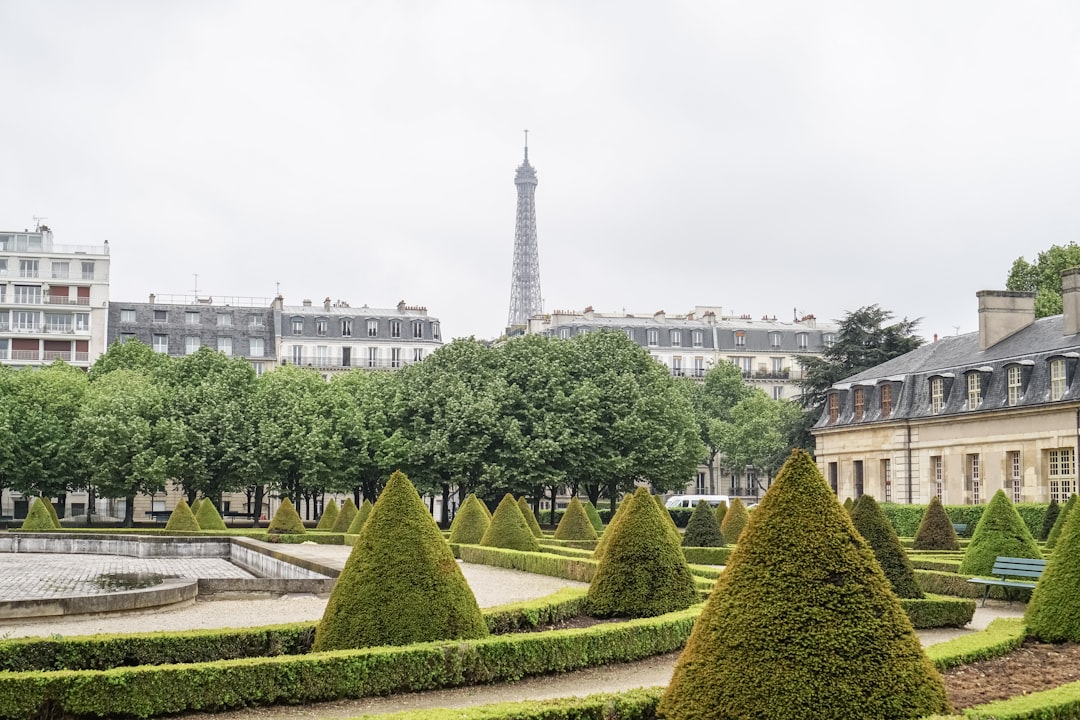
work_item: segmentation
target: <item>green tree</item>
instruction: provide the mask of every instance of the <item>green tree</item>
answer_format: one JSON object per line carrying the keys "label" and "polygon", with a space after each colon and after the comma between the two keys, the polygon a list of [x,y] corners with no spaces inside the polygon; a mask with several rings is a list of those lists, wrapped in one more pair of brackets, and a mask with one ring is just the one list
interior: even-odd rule
{"label": "green tree", "polygon": [[162,385],[139,371],[118,368],[90,384],[75,430],[82,457],[95,491],[103,498],[126,498],[124,526],[133,526],[133,512],[136,495],[151,494],[164,491],[168,463],[162,435],[167,391]]}
{"label": "green tree", "polygon": [[168,366],[176,361],[163,353],[155,352],[150,346],[136,340],[113,344],[98,358],[90,369],[88,374],[90,382],[96,382],[106,375],[117,370],[123,369],[141,372],[147,375],[154,376],[160,372],[167,371]]}
{"label": "green tree", "polygon": [[361,370],[355,370],[334,376],[329,387],[329,399],[332,409],[333,431],[340,444],[342,461],[332,484],[335,490],[354,493],[354,504],[359,504],[359,494],[366,498],[377,498],[383,484],[392,471],[407,459],[407,443],[401,421],[400,375],[396,373],[372,373]]}
{"label": "green tree", "polygon": [[682,536],[682,546],[687,547],[720,547],[724,545],[724,540],[714,510],[707,501],[701,500],[696,506],[687,524],[685,532]]}
{"label": "green tree", "polygon": [[820,417],[825,405],[829,388],[839,381],[911,351],[922,345],[924,340],[914,334],[919,321],[904,319],[887,325],[894,315],[875,304],[850,312],[840,321],[836,341],[824,349],[821,356],[800,356],[799,361],[804,376],[798,383],[802,392],[800,401],[804,411],[793,438],[793,445],[811,450],[814,442],[810,430]]}
{"label": "green tree", "polygon": [[678,383],[679,387],[689,398],[698,427],[699,437],[706,450],[705,463],[708,467],[710,487],[716,487],[715,471],[716,467],[715,459],[722,450],[722,434],[731,419],[732,409],[749,396],[752,390],[743,380],[741,370],[732,363],[722,362],[708,370],[701,382],[688,378],[681,378]]}
{"label": "green tree", "polygon": [[801,409],[794,403],[787,400],[773,400],[760,390],[752,389],[747,396],[731,409],[729,420],[718,423],[718,434],[724,465],[734,472],[742,472],[745,468],[753,467],[758,478],[773,476],[790,453],[793,434],[801,416]]}
{"label": "green tree", "polygon": [[1034,263],[1029,263],[1022,257],[1017,258],[1010,269],[1006,282],[1006,289],[1013,291],[1035,292],[1035,310],[1037,318],[1061,314],[1063,310],[1061,274],[1064,270],[1080,266],[1080,246],[1071,241],[1067,246],[1052,245],[1048,250],[1039,253]]}

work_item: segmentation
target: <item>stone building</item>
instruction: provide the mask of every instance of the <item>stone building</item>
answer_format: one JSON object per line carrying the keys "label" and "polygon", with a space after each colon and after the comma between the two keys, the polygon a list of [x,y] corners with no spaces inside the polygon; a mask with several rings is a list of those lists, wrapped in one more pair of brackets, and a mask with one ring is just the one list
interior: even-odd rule
{"label": "stone building", "polygon": [[906,503],[926,503],[934,494],[947,504],[985,503],[1000,488],[1016,502],[1064,501],[1077,490],[1076,448],[1080,439],[1080,381],[1076,373],[1080,352],[1080,268],[1064,272],[1064,314],[1035,320],[1034,294],[1002,291],[978,292],[979,332],[940,339],[832,386],[824,412],[815,429],[817,463],[839,496],[855,498],[867,492],[879,500]]}

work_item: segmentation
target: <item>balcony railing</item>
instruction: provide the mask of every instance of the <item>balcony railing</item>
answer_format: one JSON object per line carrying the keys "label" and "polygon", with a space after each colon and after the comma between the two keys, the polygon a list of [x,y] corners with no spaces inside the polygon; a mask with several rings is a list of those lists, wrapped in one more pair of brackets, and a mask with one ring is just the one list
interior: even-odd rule
{"label": "balcony railing", "polygon": [[74,305],[89,306],[91,299],[82,297],[76,298],[61,295],[59,296],[48,295],[45,300],[46,304],[57,305]]}
{"label": "balcony railing", "polygon": [[48,350],[44,352],[43,357],[44,361],[49,362],[59,359],[70,362],[73,354],[71,351],[62,351]]}
{"label": "balcony railing", "polygon": [[412,361],[383,359],[376,360],[362,359],[352,360],[349,365],[344,364],[340,358],[334,359],[310,357],[302,357],[299,362],[294,362],[294,357],[279,357],[279,365],[295,365],[299,367],[308,367],[320,370],[347,370],[356,369],[379,370],[396,370],[411,364]]}
{"label": "balcony railing", "polygon": [[704,368],[671,368],[671,374],[676,377],[680,377],[703,378],[706,371]]}
{"label": "balcony railing", "polygon": [[11,350],[11,359],[18,361],[38,361],[40,354],[38,350]]}

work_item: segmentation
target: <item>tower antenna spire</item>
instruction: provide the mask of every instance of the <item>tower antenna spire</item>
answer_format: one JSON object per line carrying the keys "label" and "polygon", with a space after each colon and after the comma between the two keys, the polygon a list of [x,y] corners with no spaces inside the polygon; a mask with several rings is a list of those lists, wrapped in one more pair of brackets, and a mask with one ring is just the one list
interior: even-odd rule
{"label": "tower antenna spire", "polygon": [[525,129],[524,132],[525,141],[524,142],[524,160],[526,164],[528,161],[528,129]]}
{"label": "tower antenna spire", "polygon": [[527,130],[525,130],[525,161],[517,169],[514,182],[517,188],[517,207],[511,288],[511,297],[507,327],[507,335],[524,332],[527,327],[529,318],[542,312],[542,302],[539,278],[535,201],[535,190],[538,183],[535,170],[528,162]]}

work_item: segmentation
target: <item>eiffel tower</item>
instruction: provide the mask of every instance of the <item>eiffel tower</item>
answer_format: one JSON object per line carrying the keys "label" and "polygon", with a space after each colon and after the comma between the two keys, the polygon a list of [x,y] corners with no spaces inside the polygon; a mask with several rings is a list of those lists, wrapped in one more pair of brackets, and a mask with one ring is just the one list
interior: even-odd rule
{"label": "eiffel tower", "polygon": [[535,205],[535,190],[538,182],[534,168],[528,162],[527,129],[525,135],[524,162],[516,169],[515,182],[517,189],[517,209],[510,305],[508,319],[507,335],[523,333],[530,317],[542,312],[542,303],[540,290]]}

